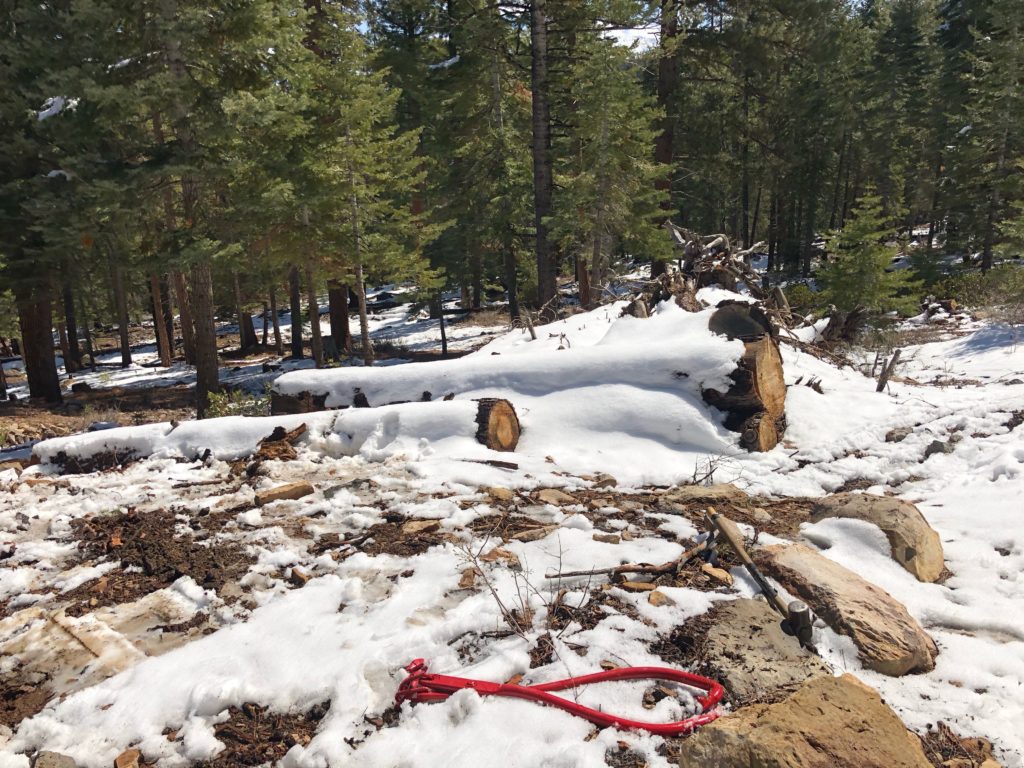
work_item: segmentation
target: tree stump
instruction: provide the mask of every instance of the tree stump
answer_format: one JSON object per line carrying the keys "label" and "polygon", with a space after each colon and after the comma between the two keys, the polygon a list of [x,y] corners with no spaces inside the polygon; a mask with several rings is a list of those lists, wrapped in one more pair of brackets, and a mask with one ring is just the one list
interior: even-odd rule
{"label": "tree stump", "polygon": [[502,399],[487,398],[478,400],[477,422],[478,426],[476,437],[479,442],[492,450],[503,451],[514,451],[517,445],[521,431],[520,425],[515,410],[509,401]]}
{"label": "tree stump", "polygon": [[703,391],[704,401],[726,413],[725,428],[741,433],[741,445],[749,451],[769,451],[777,445],[786,425],[785,414],[786,385],[784,380],[782,360],[777,343],[772,336],[770,320],[759,306],[740,302],[723,302],[709,320],[709,328],[716,333],[743,340],[745,349],[736,369],[730,376],[733,382],[725,393],[710,388]]}

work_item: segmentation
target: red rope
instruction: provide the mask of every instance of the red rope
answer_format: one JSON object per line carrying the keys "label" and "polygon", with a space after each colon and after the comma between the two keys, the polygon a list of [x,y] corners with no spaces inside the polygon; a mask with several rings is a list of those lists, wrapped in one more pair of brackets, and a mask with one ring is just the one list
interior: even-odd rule
{"label": "red rope", "polygon": [[[458,677],[428,673],[426,661],[417,658],[405,668],[409,675],[400,685],[396,694],[396,703],[407,701],[418,703],[444,700],[458,690],[471,689],[482,695],[506,696],[530,700],[560,708],[602,727],[612,726],[624,729],[638,729],[664,736],[674,736],[689,732],[716,719],[720,715],[716,707],[723,695],[722,685],[712,680],[680,670],[658,667],[627,667],[535,685],[504,684]],[[674,681],[706,693],[694,697],[703,709],[702,713],[676,722],[654,723],[638,721],[593,709],[549,693],[579,686],[615,680],[633,680],[654,679]]]}

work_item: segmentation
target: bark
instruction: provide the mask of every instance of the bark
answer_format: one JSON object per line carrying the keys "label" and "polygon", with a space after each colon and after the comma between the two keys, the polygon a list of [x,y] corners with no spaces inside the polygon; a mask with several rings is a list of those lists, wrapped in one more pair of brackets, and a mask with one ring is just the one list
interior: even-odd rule
{"label": "bark", "polygon": [[550,320],[556,318],[557,302],[557,266],[550,245],[547,219],[552,212],[553,177],[552,171],[548,69],[547,11],[546,0],[534,0],[531,4],[531,75],[532,97],[532,144],[535,234],[534,248],[538,278],[538,304],[541,309],[543,318]]}
{"label": "bark", "polygon": [[348,354],[352,354],[352,346],[351,331],[349,321],[349,287],[337,280],[329,281],[329,301],[331,332],[338,350]]}
{"label": "bark", "polygon": [[269,314],[269,309],[267,303],[263,302],[262,321],[262,338],[261,345],[265,350],[268,344],[269,320],[268,316]]}
{"label": "bark", "polygon": [[483,257],[479,250],[475,250],[471,258],[471,276],[472,280],[471,291],[471,299],[470,308],[478,311],[481,307],[483,291]]}
{"label": "bark", "polygon": [[159,278],[156,274],[150,276],[150,286],[154,325],[157,337],[157,344],[161,367],[167,367],[171,366],[172,350],[171,341],[168,337],[166,326],[163,321],[162,312],[163,301]]}
{"label": "bark", "polygon": [[15,287],[15,296],[18,309],[22,351],[28,383],[30,397],[39,397],[50,403],[60,403],[62,399],[54,352],[52,333],[52,312],[50,295],[44,287]]}
{"label": "bark", "polygon": [[300,278],[298,266],[292,266],[289,271],[289,290],[291,321],[291,358],[297,360],[303,358],[301,297]]}
{"label": "bark", "polygon": [[441,336],[442,358],[446,360],[448,353],[448,348],[446,326],[444,311],[443,298],[439,295],[437,300],[440,336]]}
{"label": "bark", "polygon": [[321,368],[324,364],[324,358],[323,345],[320,325],[319,308],[316,294],[312,268],[308,263],[305,268],[305,275],[307,298],[307,304],[311,329],[311,353],[316,367]]}
{"label": "bark", "polygon": [[123,269],[111,258],[111,267],[115,306],[119,329],[119,338],[121,357],[121,368],[131,367],[132,361],[129,332],[129,320],[127,298],[125,293]]}
{"label": "bark", "polygon": [[591,291],[589,270],[587,260],[581,256],[577,256],[576,263],[576,276],[578,284],[579,300],[581,305],[585,308],[590,308],[593,302]]}
{"label": "bark", "polygon": [[[508,298],[510,320],[514,323],[520,318],[518,287],[517,259],[515,249],[515,238],[510,220],[510,207],[507,199],[502,202],[502,214],[506,224],[503,228],[502,252],[505,284]],[[504,125],[502,103],[502,88],[500,60],[495,53],[492,69],[492,107],[494,115],[495,126],[499,136],[503,137]]]}
{"label": "bark", "polygon": [[214,323],[212,277],[209,262],[201,261],[193,265],[190,271],[191,295],[191,302],[195,325],[196,361],[196,398],[198,418],[205,418],[209,405],[209,395],[219,391],[219,368]]}
{"label": "bark", "polygon": [[270,293],[270,307],[275,343],[275,351],[278,356],[282,356],[284,354],[276,296],[276,286],[272,286]]}
{"label": "bark", "polygon": [[248,352],[256,348],[258,342],[251,315],[243,306],[239,280],[237,273],[233,273],[233,288],[235,305],[239,328],[240,342],[240,348],[243,353]]}
{"label": "bark", "polygon": [[[65,369],[77,371],[82,368],[81,351],[78,342],[78,330],[73,291],[70,281],[65,280],[62,287],[62,298],[66,330],[69,347],[69,357],[65,357]],[[68,368],[69,361],[73,367]]]}

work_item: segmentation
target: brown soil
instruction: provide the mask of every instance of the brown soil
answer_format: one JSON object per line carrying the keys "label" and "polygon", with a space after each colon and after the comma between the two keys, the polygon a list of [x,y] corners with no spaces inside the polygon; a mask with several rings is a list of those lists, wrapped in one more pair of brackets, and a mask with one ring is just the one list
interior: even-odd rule
{"label": "brown soil", "polygon": [[324,702],[301,714],[284,714],[269,712],[267,708],[251,703],[229,708],[229,720],[216,726],[216,737],[226,746],[213,760],[198,764],[204,768],[234,768],[238,766],[257,766],[277,763],[295,744],[306,745],[311,741],[330,706],[330,702]]}
{"label": "brown soil", "polygon": [[44,684],[46,680],[45,676],[40,674],[28,674],[16,671],[0,675],[0,724],[15,729],[23,719],[33,716],[42,710],[51,695]]}
{"label": "brown soil", "polygon": [[413,535],[402,533],[402,524],[397,522],[386,522],[374,525],[366,531],[368,535],[367,543],[360,547],[361,551],[372,556],[383,554],[395,555],[401,557],[409,557],[423,553],[433,546],[443,543],[446,539],[445,534],[436,531],[431,533],[422,533]]}
{"label": "brown soil", "polygon": [[942,768],[947,761],[958,759],[971,761],[973,765],[979,766],[987,759],[992,758],[993,753],[991,744],[987,740],[980,738],[959,738],[944,722],[939,721],[936,727],[929,726],[928,730],[921,738],[922,746],[926,756],[932,764],[938,768]]}
{"label": "brown soil", "polygon": [[[204,588],[220,590],[225,583],[237,579],[248,570],[251,560],[237,543],[221,543],[207,544],[190,534],[176,535],[177,522],[173,513],[165,510],[142,514],[130,511],[78,520],[72,523],[80,539],[80,546],[88,556],[118,558],[124,567],[134,566],[142,571],[130,573],[118,572],[84,583],[64,596],[79,601],[68,609],[69,615],[81,615],[98,606],[117,604],[136,599],[170,584],[182,576],[189,576]],[[194,522],[191,527],[208,536],[212,531],[204,531],[201,524]]]}

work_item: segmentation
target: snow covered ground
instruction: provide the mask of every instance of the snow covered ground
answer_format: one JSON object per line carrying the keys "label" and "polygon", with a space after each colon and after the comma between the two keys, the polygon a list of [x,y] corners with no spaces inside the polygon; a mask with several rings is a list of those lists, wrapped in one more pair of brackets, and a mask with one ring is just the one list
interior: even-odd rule
{"label": "snow covered ground", "polygon": [[[883,394],[863,375],[783,344],[789,425],[784,444],[765,454],[746,454],[692,393],[700,381],[715,382],[739,345],[702,336],[694,316],[663,304],[651,320],[619,319],[611,306],[539,328],[537,342],[515,330],[458,362],[467,378],[497,361],[527,370],[526,361],[566,360],[564,374],[477,385],[475,390],[510,397],[525,428],[516,454],[496,454],[435,422],[438,402],[364,412],[357,430],[344,426],[352,412],[259,420],[217,420],[190,427],[187,441],[163,424],[133,434],[152,457],[117,471],[59,478],[47,464],[0,476],[0,548],[14,551],[0,563],[0,601],[8,600],[0,628],[0,675],[44,663],[55,641],[47,631],[68,592],[112,572],[107,558],[82,559],[73,521],[114,510],[144,515],[171,509],[181,531],[207,532],[210,546],[241,545],[251,561],[238,582],[215,590],[184,576],[156,592],[174,624],[202,615],[211,633],[176,634],[140,620],[140,601],[58,618],[102,648],[74,675],[49,680],[58,695],[8,737],[0,765],[28,765],[25,753],[41,747],[72,755],[84,766],[104,766],[129,745],[166,767],[210,758],[224,748],[216,730],[232,707],[249,701],[288,713],[331,702],[313,740],[290,747],[284,766],[473,766],[499,759],[511,765],[593,766],[623,740],[655,766],[670,766],[657,737],[606,729],[592,738],[588,722],[529,703],[460,693],[444,703],[403,708],[394,727],[377,727],[411,658],[426,657],[436,671],[500,681],[522,673],[530,683],[596,671],[603,660],[632,665],[664,663],[651,648],[688,617],[753,590],[740,571],[734,589],[663,588],[674,603],[655,607],[642,595],[611,588],[612,603],[593,603],[600,621],[582,620],[596,583],[546,580],[546,573],[640,561],[661,562],[677,556],[698,531],[684,518],[635,507],[656,487],[684,483],[714,467],[715,482],[734,482],[752,494],[817,496],[850,486],[913,500],[941,536],[951,576],[940,584],[920,583],[894,562],[881,531],[853,520],[825,520],[800,531],[826,555],[883,587],[906,606],[936,641],[940,652],[933,672],[893,679],[861,668],[848,642],[819,625],[814,640],[837,671],[852,671],[871,685],[917,731],[943,719],[961,734],[992,738],[1005,766],[1024,767],[1024,452],[1024,352],[1013,329],[969,323],[947,339],[904,349],[905,364]],[[619,480],[613,503],[552,506],[518,496],[519,514],[554,528],[503,542],[491,521],[506,508],[484,489],[557,487],[593,500],[595,475],[604,472]],[[291,427],[299,419],[311,427],[294,460],[268,462],[249,484],[226,463],[280,424]],[[328,535],[350,540],[410,520],[439,520],[432,546],[409,553],[318,546]],[[644,719],[677,719],[686,702],[668,697],[650,711],[639,706],[642,683],[616,683],[581,692],[581,702]],[[657,389],[650,371],[616,367],[616,358],[674,346],[695,380]],[[314,483],[315,494],[253,508],[253,491],[301,479]],[[551,633],[552,653],[540,663],[530,655],[549,627],[559,591],[575,618]],[[42,444],[44,457],[113,439],[106,434]],[[611,384],[574,377],[572,360],[589,369],[603,355]],[[528,616],[522,635],[508,633],[502,605]],[[617,545],[594,539],[608,530],[627,534]],[[215,450],[205,463],[188,455],[204,445]],[[516,470],[478,463],[490,459],[514,460]],[[894,427],[911,430],[901,442],[885,441]],[[313,578],[296,589],[296,570]],[[934,440],[945,446],[925,459]],[[485,576],[465,581],[473,567]]]}

